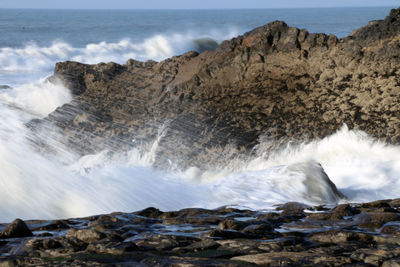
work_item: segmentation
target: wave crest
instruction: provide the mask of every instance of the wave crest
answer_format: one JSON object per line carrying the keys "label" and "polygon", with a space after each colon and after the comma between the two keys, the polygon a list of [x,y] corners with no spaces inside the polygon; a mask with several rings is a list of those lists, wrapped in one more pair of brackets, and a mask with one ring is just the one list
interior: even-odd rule
{"label": "wave crest", "polygon": [[177,33],[169,35],[163,34],[158,34],[146,39],[141,42],[133,42],[129,37],[118,42],[105,42],[87,44],[85,47],[75,47],[61,40],[54,41],[48,46],[39,46],[35,43],[31,43],[22,48],[9,48],[11,47],[0,48],[0,85],[3,81],[8,82],[7,76],[19,72],[30,72],[36,74],[36,78],[41,78],[51,73],[56,62],[70,60],[90,64],[96,64],[100,62],[108,62],[112,61],[121,64],[132,58],[138,60],[145,61],[149,59],[159,61],[192,50],[200,52],[215,49],[219,42],[232,37],[238,34],[234,31],[227,33],[212,32],[209,36],[204,36],[194,33]]}

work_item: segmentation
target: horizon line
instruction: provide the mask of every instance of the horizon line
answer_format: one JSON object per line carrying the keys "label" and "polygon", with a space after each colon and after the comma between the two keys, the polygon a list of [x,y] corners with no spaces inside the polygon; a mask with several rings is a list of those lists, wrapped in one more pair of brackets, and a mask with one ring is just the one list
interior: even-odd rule
{"label": "horizon line", "polygon": [[65,8],[54,8],[48,7],[50,8],[44,7],[36,8],[24,7],[26,8],[20,7],[0,7],[0,10],[83,10],[104,11],[108,10],[117,11],[171,11],[200,10],[198,11],[205,10],[258,10],[281,9],[317,9],[340,8],[375,8],[382,7],[380,8],[386,7],[395,8],[398,6],[390,5],[370,5],[366,6],[326,6],[320,7],[322,6],[304,7],[274,7],[256,8],[258,7],[250,8],[124,8]]}

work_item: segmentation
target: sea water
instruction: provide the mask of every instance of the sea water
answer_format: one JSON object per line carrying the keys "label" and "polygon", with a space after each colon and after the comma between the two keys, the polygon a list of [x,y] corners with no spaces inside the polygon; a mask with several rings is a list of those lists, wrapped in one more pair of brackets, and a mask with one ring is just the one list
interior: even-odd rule
{"label": "sea water", "polygon": [[[319,179],[321,172],[318,162],[341,192],[347,196],[346,201],[362,201],[400,197],[398,190],[400,183],[400,149],[377,141],[362,132],[350,131],[345,126],[335,134],[324,139],[296,146],[289,146],[273,154],[263,154],[263,142],[256,148],[258,156],[237,162],[228,162],[216,169],[201,171],[194,166],[184,170],[156,170],[152,168],[158,143],[163,137],[162,130],[149,151],[133,150],[126,154],[110,158],[107,152],[79,157],[62,144],[52,143],[58,151],[57,156],[44,156],[33,147],[30,141],[31,134],[25,125],[32,119],[43,118],[56,108],[72,100],[70,92],[60,84],[51,84],[44,79],[52,73],[56,62],[70,60],[87,63],[114,62],[123,63],[132,58],[139,60],[161,60],[187,51],[208,49],[220,42],[275,20],[283,20],[290,25],[316,32],[333,33],[342,38],[372,20],[384,18],[390,12],[390,7],[368,8],[225,10],[128,10],[118,11],[92,10],[0,10],[0,86],[5,84],[0,91],[0,221],[10,221],[16,217],[27,218],[62,218],[118,211],[133,211],[152,206],[165,210],[171,210],[189,207],[215,208],[222,205],[233,205],[256,209],[267,209],[278,203],[289,201],[299,201],[311,204],[332,204],[337,201],[332,198],[326,184],[322,183],[312,190],[303,183],[311,173]],[[46,133],[51,140],[52,133]]]}

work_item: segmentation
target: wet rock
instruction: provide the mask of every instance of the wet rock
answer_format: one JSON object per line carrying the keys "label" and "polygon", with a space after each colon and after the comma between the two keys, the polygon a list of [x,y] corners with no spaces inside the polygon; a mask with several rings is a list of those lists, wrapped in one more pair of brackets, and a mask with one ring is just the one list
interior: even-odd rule
{"label": "wet rock", "polygon": [[385,225],[385,227],[384,225],[380,231],[380,233],[385,234],[391,235],[400,236],[400,225]]}
{"label": "wet rock", "polygon": [[270,212],[268,213],[259,215],[257,218],[257,219],[261,221],[265,221],[274,222],[276,224],[283,222],[283,221],[280,214],[278,213]]}
{"label": "wet rock", "polygon": [[196,242],[195,242],[185,247],[182,247],[174,249],[174,252],[178,253],[197,252],[207,250],[212,250],[217,248],[221,246],[220,244],[215,241],[211,239],[206,239]]}
{"label": "wet rock", "polygon": [[57,249],[63,247],[63,246],[58,240],[52,239],[43,239],[43,241],[42,245],[44,249]]}
{"label": "wet rock", "polygon": [[396,236],[374,236],[373,239],[376,243],[381,244],[399,245],[400,245],[400,238]]}
{"label": "wet rock", "polygon": [[311,208],[311,207],[305,204],[297,202],[288,202],[284,204],[277,207],[276,210],[289,211],[303,211],[305,209]]}
{"label": "wet rock", "polygon": [[260,224],[253,224],[246,227],[241,231],[249,237],[256,237],[258,238],[267,237],[271,238],[273,236],[273,232],[274,228],[271,224],[267,223],[264,223]]}
{"label": "wet rock", "polygon": [[0,233],[0,238],[7,238],[26,237],[33,236],[32,232],[31,231],[25,223],[25,222],[20,219],[17,219],[12,222],[12,223],[8,225],[4,231]]}
{"label": "wet rock", "polygon": [[45,231],[60,230],[69,229],[70,227],[66,221],[60,220],[55,220],[44,224],[44,225],[32,228],[32,231]]}
{"label": "wet rock", "polygon": [[218,229],[221,230],[241,230],[248,226],[249,224],[249,222],[240,221],[233,219],[229,218],[224,220],[218,224]]}
{"label": "wet rock", "polygon": [[[332,215],[331,213],[312,213],[307,215],[307,219],[312,220],[330,220]],[[341,216],[340,218],[342,218]]]}
{"label": "wet rock", "polygon": [[149,250],[168,251],[173,249],[177,247],[184,247],[188,246],[193,243],[199,241],[201,239],[188,236],[166,235],[152,235],[142,239],[132,240],[137,245],[140,250]]}
{"label": "wet rock", "polygon": [[327,243],[342,243],[352,241],[358,241],[367,243],[372,241],[374,239],[371,235],[363,233],[358,232],[342,231],[327,231],[325,232],[315,233],[311,234],[310,238],[308,239],[312,242]]}
{"label": "wet rock", "polygon": [[230,239],[242,238],[246,238],[246,234],[237,231],[231,230],[212,230],[206,235],[209,237],[215,238]]}
{"label": "wet rock", "polygon": [[[159,223],[159,219],[148,218],[134,213],[119,213],[68,220],[68,224],[79,228],[61,232],[56,226],[54,236],[48,238],[26,237],[7,240],[0,244],[0,254],[8,253],[20,258],[39,259],[35,264],[40,266],[45,259],[48,266],[54,258],[67,258],[71,260],[63,265],[90,265],[95,263],[120,264],[119,260],[123,260],[124,264],[138,265],[139,263],[172,264],[179,266],[183,264],[229,266],[248,264],[312,266],[330,266],[357,265],[378,266],[384,263],[393,264],[390,260],[396,260],[400,255],[400,242],[397,233],[400,224],[397,220],[398,212],[375,212],[388,207],[365,207],[361,204],[353,204],[361,208],[353,210],[349,205],[340,205],[325,213],[321,213],[331,217],[335,211],[341,219],[335,220],[314,217],[317,213],[309,214],[305,220],[289,220],[289,216],[276,213],[266,213],[257,216],[257,212],[246,212],[242,214],[234,210],[221,214],[216,210],[190,209],[166,213],[169,219],[211,218],[216,217],[223,219],[218,226],[214,224],[179,224],[171,226]],[[380,224],[386,222],[380,229],[373,228],[374,232],[370,234],[371,229],[359,228],[366,222]],[[53,224],[48,222],[38,221],[28,221],[29,225],[40,227]],[[376,211],[356,214],[359,209],[370,209]],[[288,209],[281,212],[305,212],[300,209]],[[290,221],[287,223],[276,223],[283,218]],[[25,266],[28,261],[22,261],[17,264]],[[243,214],[253,215],[244,219]]]}
{"label": "wet rock", "polygon": [[348,204],[341,204],[343,205],[339,205],[332,209],[330,219],[337,220],[343,219],[344,217],[348,216],[352,216],[360,213],[360,211],[356,208],[355,208]]}
{"label": "wet rock", "polygon": [[265,253],[233,257],[232,260],[253,263],[258,265],[267,266],[286,266],[291,265],[298,266],[302,265],[311,264],[308,258],[312,258],[314,256],[312,253],[304,252],[272,252],[270,253]]}
{"label": "wet rock", "polygon": [[73,228],[69,230],[66,235],[67,238],[75,238],[85,242],[89,243],[100,240],[106,237],[105,234],[89,228],[90,229],[77,229]]}
{"label": "wet rock", "polygon": [[124,243],[116,242],[112,242],[105,240],[107,241],[93,243],[89,244],[86,250],[88,252],[96,253],[100,254],[121,255],[125,254],[126,253],[138,250],[138,248],[135,243],[129,242],[122,242]]}
{"label": "wet rock", "polygon": [[157,219],[164,213],[158,209],[157,209],[153,207],[150,207],[145,209],[134,213],[135,214],[141,216]]}
{"label": "wet rock", "polygon": [[400,221],[400,215],[397,213],[387,212],[383,213],[377,212],[370,212],[366,213],[363,213],[359,215],[358,219],[360,223],[359,222],[359,227],[364,228],[378,228],[385,224],[386,223],[394,221]]}
{"label": "wet rock", "polygon": [[392,260],[388,260],[383,262],[381,266],[384,267],[396,267],[400,266],[400,259],[396,259]]}
{"label": "wet rock", "polygon": [[400,206],[400,198],[396,199],[395,199],[389,202],[389,205],[394,208],[399,208]]}
{"label": "wet rock", "polygon": [[214,225],[218,225],[223,219],[219,217],[215,216],[204,216],[202,217],[178,217],[165,219],[163,220],[163,224],[167,225],[184,224],[203,225],[210,225],[208,224]]}
{"label": "wet rock", "polygon": [[363,208],[389,208],[391,207],[389,203],[392,201],[389,199],[387,200],[381,200],[365,203],[364,203],[360,206]]}
{"label": "wet rock", "polygon": [[254,215],[255,213],[255,212],[250,210],[233,208],[228,206],[223,206],[212,211],[216,214],[221,215],[240,217],[249,217]]}
{"label": "wet rock", "polygon": [[285,221],[293,221],[301,219],[307,216],[306,215],[302,210],[285,210],[281,213],[281,217],[283,217]]}
{"label": "wet rock", "polygon": [[283,246],[282,241],[284,240],[272,241],[262,241],[250,239],[231,239],[227,240],[216,240],[217,243],[221,245],[221,249],[229,250],[242,255],[251,254],[255,254],[263,252],[277,251],[281,251]]}

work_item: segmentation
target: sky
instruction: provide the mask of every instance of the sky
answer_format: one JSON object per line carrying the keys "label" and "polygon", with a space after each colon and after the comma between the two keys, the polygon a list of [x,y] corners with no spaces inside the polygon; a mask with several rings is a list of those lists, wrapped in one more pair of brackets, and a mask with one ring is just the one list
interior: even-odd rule
{"label": "sky", "polygon": [[67,0],[69,1],[61,0],[0,0],[0,8],[31,8],[72,9],[215,9],[228,8],[232,9],[239,8],[282,8],[313,7],[328,7],[351,6],[400,6],[400,0],[305,0],[301,1],[297,0],[213,0]]}

